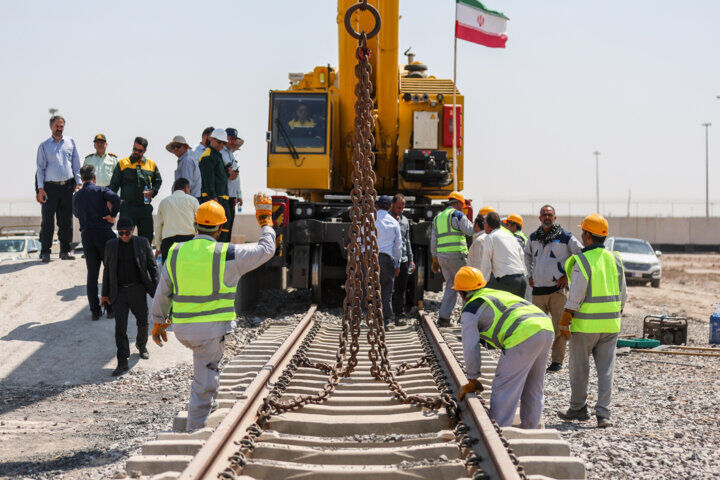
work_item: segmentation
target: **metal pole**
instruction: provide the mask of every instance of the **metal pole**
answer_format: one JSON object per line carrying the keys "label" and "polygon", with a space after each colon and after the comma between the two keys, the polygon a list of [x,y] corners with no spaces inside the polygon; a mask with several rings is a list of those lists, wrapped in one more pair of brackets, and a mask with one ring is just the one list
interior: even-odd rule
{"label": "metal pole", "polygon": [[706,214],[706,218],[709,218],[710,214],[709,209],[709,143],[708,138],[709,128],[711,125],[711,123],[704,123],[702,124],[705,128],[706,152]]}
{"label": "metal pole", "polygon": [[599,188],[599,158],[600,152],[596,151],[592,153],[595,155],[596,163],[596,211],[599,215],[600,211]]}

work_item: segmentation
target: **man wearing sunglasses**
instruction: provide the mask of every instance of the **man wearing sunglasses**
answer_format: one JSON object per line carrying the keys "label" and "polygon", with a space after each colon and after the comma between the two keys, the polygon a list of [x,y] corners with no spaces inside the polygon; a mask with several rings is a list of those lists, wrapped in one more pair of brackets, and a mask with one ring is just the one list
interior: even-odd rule
{"label": "man wearing sunglasses", "polygon": [[172,141],[166,146],[166,150],[173,154],[178,158],[177,163],[177,168],[175,171],[175,180],[182,178],[189,180],[189,194],[200,201],[201,199],[201,192],[202,182],[201,175],[198,163],[189,145],[183,136],[178,135],[174,137]]}
{"label": "man wearing sunglasses", "polygon": [[154,326],[152,332],[153,339],[160,347],[167,339],[166,330],[172,320],[175,337],[184,345],[193,350],[194,373],[189,403],[186,430],[191,431],[204,427],[216,392],[219,386],[219,364],[223,356],[225,335],[234,331],[236,314],[234,304],[237,285],[242,275],[260,266],[272,258],[275,252],[275,232],[272,226],[272,198],[258,193],[255,197],[256,218],[262,229],[262,234],[257,244],[236,245],[218,242],[223,225],[227,222],[225,210],[219,203],[211,200],[200,205],[195,216],[195,221],[198,234],[190,241],[173,244],[163,267],[152,307]]}
{"label": "man wearing sunglasses", "polygon": [[148,146],[148,141],[142,137],[135,137],[131,156],[120,160],[113,173],[109,187],[112,191],[119,192],[122,201],[120,216],[131,218],[137,227],[138,235],[145,238],[151,243],[153,236],[153,222],[151,201],[157,195],[162,183],[161,175],[154,161],[144,156]]}
{"label": "man wearing sunglasses", "polygon": [[148,335],[148,311],[146,294],[154,295],[158,279],[157,265],[149,242],[143,237],[133,236],[134,226],[132,219],[121,215],[117,227],[119,237],[106,242],[104,258],[105,264],[103,275],[101,303],[112,305],[115,313],[115,337],[117,349],[118,367],[112,372],[113,376],[121,375],[129,371],[128,360],[130,354],[127,327],[129,311],[136,317],[137,329],[136,345],[141,359],[148,359],[149,355],[146,346]]}

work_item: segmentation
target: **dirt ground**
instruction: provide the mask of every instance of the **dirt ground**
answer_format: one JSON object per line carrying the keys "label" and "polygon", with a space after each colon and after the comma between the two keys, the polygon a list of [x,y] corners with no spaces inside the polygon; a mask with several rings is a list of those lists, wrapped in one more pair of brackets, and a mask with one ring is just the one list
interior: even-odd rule
{"label": "dirt ground", "polygon": [[[121,478],[125,460],[160,431],[168,430],[175,413],[185,407],[190,383],[189,352],[172,341],[164,350],[151,345],[151,361],[139,361],[133,347],[132,372],[119,380],[109,377],[115,354],[111,320],[90,321],[85,298],[85,265],[80,258],[73,262],[55,261],[48,265],[33,262],[0,264],[0,478],[47,478],[78,479]],[[720,478],[720,425],[720,359],[634,354],[618,358],[614,399],[616,428],[603,432],[587,424],[565,424],[557,420],[554,411],[566,407],[569,391],[566,371],[548,377],[545,422],[549,428],[558,428],[571,444],[574,454],[582,457],[589,466],[588,478]],[[720,255],[667,255],[663,257],[663,279],[660,289],[632,285],[623,323],[623,333],[641,334],[642,316],[661,312],[664,303],[670,312],[689,317],[689,344],[708,346],[708,319],[720,288]],[[281,299],[265,302],[275,310],[258,313],[263,319],[302,309],[304,305]],[[238,329],[237,348],[253,336],[250,328]],[[675,474],[666,473],[672,465]]]}

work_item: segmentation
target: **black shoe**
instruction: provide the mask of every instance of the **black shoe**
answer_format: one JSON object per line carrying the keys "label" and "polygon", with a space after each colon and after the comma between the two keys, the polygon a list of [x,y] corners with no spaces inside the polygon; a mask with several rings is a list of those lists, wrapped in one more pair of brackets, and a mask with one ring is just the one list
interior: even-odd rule
{"label": "black shoe", "polygon": [[557,412],[558,417],[562,419],[567,421],[574,420],[578,420],[585,421],[590,419],[590,416],[588,412],[587,405],[578,410],[574,410],[570,408],[565,412],[561,411]]}
{"label": "black shoe", "polygon": [[612,426],[612,423],[609,418],[598,416],[596,416],[597,420],[597,427],[600,428],[607,428]]}
{"label": "black shoe", "polygon": [[118,364],[117,368],[113,371],[111,375],[114,376],[120,376],[128,372],[129,371],[129,367],[127,363],[121,363],[123,364]]}
{"label": "black shoe", "polygon": [[61,260],[75,260],[75,257],[67,252],[61,252],[59,256]]}
{"label": "black shoe", "polygon": [[403,318],[401,318],[397,317],[395,321],[395,325],[399,327],[402,326],[406,326],[407,324],[406,320]]}
{"label": "black shoe", "polygon": [[99,320],[101,318],[102,314],[102,312],[100,311],[98,312],[92,312],[92,320],[95,321]]}
{"label": "black shoe", "polygon": [[557,362],[551,362],[551,363],[548,368],[547,366],[546,372],[557,372],[561,370],[562,370],[562,364]]}
{"label": "black shoe", "polygon": [[114,312],[111,306],[110,306],[106,304],[104,308],[105,308],[105,313],[107,318],[109,319],[113,319],[115,316]]}
{"label": "black shoe", "polygon": [[149,359],[149,353],[146,348],[138,348],[139,352],[139,355],[141,359]]}
{"label": "black shoe", "polygon": [[40,254],[40,258],[43,263],[48,263],[52,260],[50,260],[50,253]]}
{"label": "black shoe", "polygon": [[452,323],[450,319],[446,319],[439,317],[437,322],[437,326],[440,327],[449,327],[453,324]]}

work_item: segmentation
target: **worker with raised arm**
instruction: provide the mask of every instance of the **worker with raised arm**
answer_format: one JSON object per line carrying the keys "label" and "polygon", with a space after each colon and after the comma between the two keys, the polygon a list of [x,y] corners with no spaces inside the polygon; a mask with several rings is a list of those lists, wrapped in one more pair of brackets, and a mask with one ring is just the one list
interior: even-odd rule
{"label": "worker with raised arm", "polygon": [[446,327],[451,325],[451,315],[457,301],[457,292],[453,287],[453,281],[458,270],[467,264],[468,250],[466,236],[472,236],[474,232],[473,224],[462,211],[466,203],[464,196],[454,190],[448,197],[447,207],[434,218],[430,242],[432,258],[432,271],[437,274],[442,273],[445,283],[445,287],[442,301],[438,315],[438,326]]}
{"label": "worker with raised arm", "polygon": [[225,335],[232,332],[235,327],[235,292],[241,276],[267,262],[275,253],[275,232],[272,226],[272,200],[268,195],[256,194],[255,199],[256,218],[263,231],[257,244],[236,245],[218,242],[222,227],[227,221],[225,210],[219,203],[211,200],[204,203],[198,208],[195,218],[198,234],[191,240],[173,245],[168,254],[168,258],[163,267],[152,307],[153,325],[152,338],[160,346],[167,340],[166,329],[172,322],[174,332],[178,341],[193,351],[194,373],[188,409],[187,432],[204,427],[219,385],[219,364],[223,356]]}
{"label": "worker with raised arm", "polygon": [[489,415],[502,427],[511,426],[519,402],[520,408],[521,428],[531,429],[537,428],[541,420],[544,402],[544,386],[545,364],[553,339],[553,327],[550,318],[537,307],[515,295],[504,291],[487,288],[482,272],[474,267],[462,267],[454,279],[455,288],[465,302],[460,321],[466,373],[469,382],[460,389],[458,398],[462,401],[466,394],[484,390],[481,381],[481,341],[493,348],[502,349],[492,386]]}
{"label": "worker with raised arm", "polygon": [[581,252],[570,257],[565,264],[565,271],[569,273],[569,290],[568,297],[559,326],[560,334],[570,339],[569,367],[571,392],[570,407],[567,411],[559,411],[558,416],[564,420],[588,420],[587,396],[589,373],[589,356],[593,356],[598,378],[597,402],[594,408],[598,427],[605,428],[612,425],[610,419],[611,411],[610,407],[617,339],[621,328],[621,314],[627,298],[627,290],[623,264],[618,254],[605,249],[604,242],[609,232],[608,220],[598,214],[590,214],[581,223],[583,248]]}

